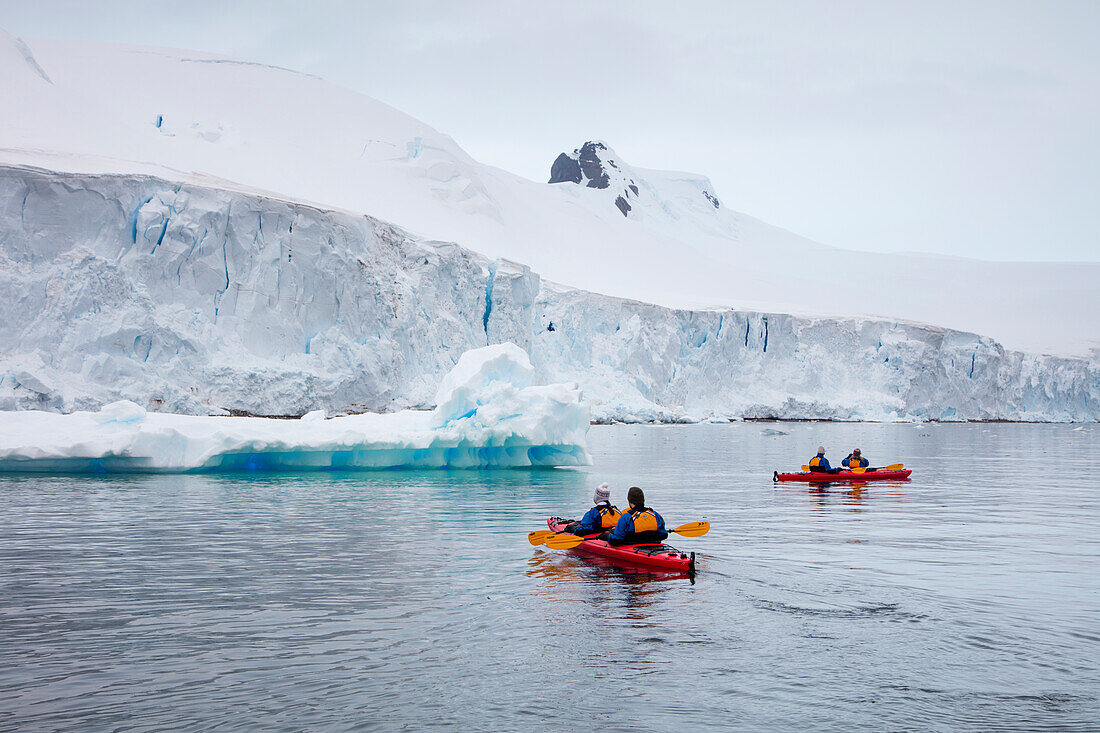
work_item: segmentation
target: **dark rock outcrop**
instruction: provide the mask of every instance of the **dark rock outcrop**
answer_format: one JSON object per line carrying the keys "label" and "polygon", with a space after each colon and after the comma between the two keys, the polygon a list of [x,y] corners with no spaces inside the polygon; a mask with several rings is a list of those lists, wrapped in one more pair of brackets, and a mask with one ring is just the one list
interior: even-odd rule
{"label": "dark rock outcrop", "polygon": [[582,182],[582,171],[579,163],[576,159],[569,157],[566,153],[561,153],[552,165],[549,183],[553,184],[565,182],[578,183]]}
{"label": "dark rock outcrop", "polygon": [[[579,150],[579,165],[585,177],[589,179],[587,184],[589,188],[605,189],[609,187],[610,178],[604,167],[603,161],[599,153],[608,149],[602,143],[586,142]],[[611,167],[618,167],[611,163]]]}
{"label": "dark rock outcrop", "polygon": [[560,154],[552,165],[549,183],[566,183],[583,184],[588,188],[604,190],[614,187],[618,189],[614,204],[625,217],[633,208],[629,202],[632,198],[636,199],[639,195],[639,187],[614,160],[614,153],[603,143],[589,140],[571,154],[565,153]]}

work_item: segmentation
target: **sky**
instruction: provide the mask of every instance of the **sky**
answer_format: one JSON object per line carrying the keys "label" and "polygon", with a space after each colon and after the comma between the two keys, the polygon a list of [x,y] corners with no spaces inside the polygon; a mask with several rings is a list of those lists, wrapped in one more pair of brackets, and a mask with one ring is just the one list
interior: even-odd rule
{"label": "sky", "polygon": [[1100,2],[849,2],[458,2],[216,2],[0,0],[0,27],[22,38],[64,38],[192,49],[262,62],[311,73],[386,102],[453,137],[474,159],[544,182],[556,155],[602,138],[632,167],[690,171],[708,176],[724,205],[829,245],[876,252],[927,252],[996,260],[1100,261]]}

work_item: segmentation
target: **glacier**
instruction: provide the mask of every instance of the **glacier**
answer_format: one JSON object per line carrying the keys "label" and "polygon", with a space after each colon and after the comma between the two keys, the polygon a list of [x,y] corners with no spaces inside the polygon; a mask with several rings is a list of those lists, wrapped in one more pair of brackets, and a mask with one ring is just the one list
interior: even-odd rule
{"label": "glacier", "polygon": [[[1010,350],[1095,358],[1100,339],[1099,263],[991,262],[939,255],[855,252],[812,241],[736,210],[739,202],[718,194],[705,175],[653,170],[630,165],[607,141],[575,141],[581,147],[565,154],[555,183],[529,180],[475,160],[446,134],[379,101],[306,74],[198,52],[45,39],[17,39],[0,30],[0,96],[19,103],[0,104],[0,164],[33,166],[66,173],[151,175],[163,180],[308,203],[319,209],[367,214],[429,240],[454,243],[495,260],[521,262],[546,279],[584,290],[681,309],[734,308],[743,311],[861,318],[865,316],[933,324],[990,337]],[[726,141],[702,137],[690,143],[705,149]],[[546,166],[551,175],[558,150],[546,150]],[[157,220],[153,206],[139,225]],[[1044,242],[1036,241],[1036,257],[1042,257]],[[210,229],[206,245],[222,233]]]}
{"label": "glacier", "polygon": [[311,411],[297,420],[183,415],[150,412],[132,401],[117,401],[97,410],[61,414],[32,410],[5,414],[0,426],[0,472],[189,472],[193,471],[433,468],[548,467],[585,465],[591,462],[584,443],[590,420],[576,385],[532,385],[534,371],[526,354],[512,343],[467,351],[443,379],[436,397],[437,407],[430,411],[406,410],[388,414],[362,414],[326,419],[323,411]]}
{"label": "glacier", "polygon": [[589,141],[552,161],[550,182],[533,182],[476,161],[446,135],[376,100],[305,74],[194,52],[12,37],[0,30],[0,92],[19,103],[0,107],[0,410],[83,413],[126,399],[155,415],[299,417],[320,409],[335,417],[435,409],[438,382],[468,350],[511,341],[528,352],[539,383],[578,383],[595,421],[681,421],[743,419],[924,420],[1098,420],[1098,263],[1006,263],[927,255],[854,253],[808,240],[735,211],[703,175],[631,167],[604,141]]}
{"label": "glacier", "polygon": [[316,410],[370,421],[368,413],[439,408],[438,382],[469,349],[511,342],[528,353],[538,382],[579,385],[593,420],[682,421],[743,419],[1094,421],[1100,419],[1100,370],[1092,359],[1010,351],[990,337],[902,320],[871,317],[825,317],[729,308],[674,308],[595,293],[544,279],[528,266],[480,254],[450,242],[427,239],[375,218],[263,195],[136,174],[79,174],[8,164],[0,172],[0,410],[62,413],[85,412],[126,399],[146,410],[151,426],[161,413],[300,417]]}

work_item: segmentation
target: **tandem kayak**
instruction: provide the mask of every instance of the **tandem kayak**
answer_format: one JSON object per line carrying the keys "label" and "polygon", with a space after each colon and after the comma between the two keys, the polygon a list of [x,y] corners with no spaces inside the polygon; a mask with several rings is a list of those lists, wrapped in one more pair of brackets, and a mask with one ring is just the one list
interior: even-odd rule
{"label": "tandem kayak", "polygon": [[908,479],[912,471],[908,469],[900,470],[869,469],[865,472],[857,473],[846,470],[842,470],[835,473],[816,472],[783,473],[773,472],[773,481],[777,482],[788,481],[822,482],[900,480]]}
{"label": "tandem kayak", "polygon": [[[595,539],[598,535],[592,535],[593,539],[586,539],[573,550],[621,561],[632,564],[691,573],[695,572],[695,552],[684,553],[673,547],[663,544],[648,543],[642,544],[613,546],[603,540]],[[568,522],[558,517],[552,517],[547,520],[548,527],[555,532],[561,532]]]}

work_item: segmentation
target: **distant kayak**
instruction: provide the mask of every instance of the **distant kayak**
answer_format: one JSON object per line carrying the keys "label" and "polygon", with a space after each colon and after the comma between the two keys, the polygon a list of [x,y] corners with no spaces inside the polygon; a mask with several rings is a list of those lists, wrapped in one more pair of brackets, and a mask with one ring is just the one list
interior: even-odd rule
{"label": "distant kayak", "polygon": [[816,472],[783,473],[773,472],[773,481],[781,482],[788,481],[816,482],[863,481],[900,480],[908,479],[912,471],[908,469],[900,470],[869,469],[864,472],[858,473],[847,470],[842,470],[835,473]]}
{"label": "distant kayak", "polygon": [[[695,571],[695,552],[684,553],[671,546],[659,543],[613,546],[603,540],[595,539],[586,539],[573,549],[581,552],[597,555],[632,564],[691,573]],[[555,532],[561,532],[566,525],[566,521],[558,517],[552,517],[547,520],[548,527]]]}

